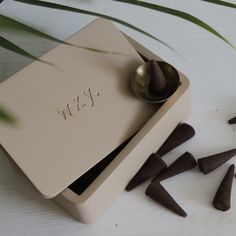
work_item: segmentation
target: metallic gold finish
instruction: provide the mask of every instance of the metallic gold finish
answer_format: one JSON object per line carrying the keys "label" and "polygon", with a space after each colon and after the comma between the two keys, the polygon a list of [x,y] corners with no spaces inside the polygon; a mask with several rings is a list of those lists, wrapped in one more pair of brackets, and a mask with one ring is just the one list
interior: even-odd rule
{"label": "metallic gold finish", "polygon": [[158,63],[167,81],[167,86],[166,90],[163,95],[159,96],[153,96],[148,89],[151,77],[151,65],[150,61],[145,63],[144,63],[137,68],[131,79],[131,86],[134,93],[138,98],[145,102],[150,103],[161,103],[167,100],[176,91],[180,84],[180,82],[179,75],[177,71],[174,67],[167,63],[162,61],[158,61]]}

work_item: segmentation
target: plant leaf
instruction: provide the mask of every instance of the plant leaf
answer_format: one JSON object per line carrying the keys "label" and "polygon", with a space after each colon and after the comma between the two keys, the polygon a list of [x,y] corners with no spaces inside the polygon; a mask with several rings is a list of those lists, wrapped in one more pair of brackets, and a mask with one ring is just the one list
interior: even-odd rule
{"label": "plant leaf", "polygon": [[228,7],[233,8],[235,8],[236,10],[236,4],[232,3],[219,0],[202,0],[202,1],[215,4]]}
{"label": "plant leaf", "polygon": [[0,37],[0,47],[4,48],[11,51],[23,56],[27,57],[31,59],[37,60],[45,63],[45,62],[39,59],[33,55],[26,51],[10,41],[5,38],[1,36]]}
{"label": "plant leaf", "polygon": [[[159,5],[146,2],[137,0],[112,0],[118,2],[126,3],[147,8],[154,10],[171,15],[179,17],[188,21],[206,30],[221,39],[232,47],[234,48],[234,46],[224,37],[210,26],[206,23],[198,18],[185,12],[166,7]],[[214,2],[222,2],[220,1],[211,1]],[[209,0],[205,0],[207,1]]]}
{"label": "plant leaf", "polygon": [[107,53],[116,54],[121,54],[117,52],[115,52],[102,50],[94,48],[81,46],[68,43],[69,42],[65,42],[59,39],[49,35],[45,33],[33,28],[29,26],[4,15],[0,14],[0,28],[3,27],[12,29],[15,28],[21,30],[23,30],[42,38],[59,43],[62,43],[67,45],[76,47],[88,50],[95,52]]}
{"label": "plant leaf", "polygon": [[0,27],[8,28],[12,29],[15,28],[19,30],[23,30],[35,35],[39,37],[53,41],[59,43],[63,43],[71,45],[71,44],[68,43],[56,38],[38,30],[31,27],[27,25],[13,19],[9,17],[5,16],[1,14],[0,15]]}
{"label": "plant leaf", "polygon": [[16,119],[12,114],[2,107],[0,107],[0,121],[8,124],[15,125],[16,123]]}
{"label": "plant leaf", "polygon": [[164,45],[173,51],[176,51],[171,46],[154,36],[147,32],[127,22],[117,18],[103,14],[90,11],[77,8],[70,7],[68,6],[50,2],[47,2],[35,0],[14,0],[14,1],[32,5],[38,6],[55,9],[60,10],[68,11],[77,13],[89,15],[103,18],[116,22],[130,28],[147,36],[155,40]]}

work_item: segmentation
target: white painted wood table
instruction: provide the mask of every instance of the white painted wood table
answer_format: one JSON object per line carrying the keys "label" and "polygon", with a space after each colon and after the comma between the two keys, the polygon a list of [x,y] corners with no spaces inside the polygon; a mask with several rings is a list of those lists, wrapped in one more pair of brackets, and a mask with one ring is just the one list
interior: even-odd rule
{"label": "white painted wood table", "polygon": [[[183,236],[188,235],[236,235],[236,180],[233,184],[232,199],[232,208],[226,212],[221,212],[214,209],[211,202],[217,187],[230,163],[236,163],[234,159],[206,177],[196,169],[165,181],[163,184],[188,213],[188,218],[182,218],[177,216],[156,204],[144,195],[147,183],[129,193],[125,192],[116,200],[112,206],[98,222],[92,225],[84,225],[78,222],[53,202],[41,198],[28,181],[14,170],[2,152],[0,158],[0,235],[110,235],[179,235]],[[83,1],[65,0],[55,2],[66,3],[72,6],[97,11],[121,18],[155,35],[172,46],[181,54],[182,58],[164,46],[145,36],[117,24],[117,26],[187,75],[191,80],[192,102],[193,110],[191,115],[186,121],[194,126],[197,134],[192,140],[166,155],[165,160],[168,164],[184,152],[189,150],[197,158],[236,147],[236,126],[227,125],[227,120],[236,115],[236,51],[221,40],[194,25],[175,17],[156,12],[108,1]],[[54,36],[64,39],[80,29],[94,19],[88,16],[28,6],[8,0],[0,4],[0,14],[4,14],[36,27]],[[164,5],[186,11],[206,21],[236,45],[236,33],[235,29],[236,15],[236,10],[208,4],[198,0],[162,1],[153,1]],[[17,31],[11,33],[5,29],[0,29],[1,33],[16,42],[36,55],[40,55],[54,45],[46,40],[39,40],[31,35]],[[26,64],[28,60],[0,48],[0,79],[2,80],[15,72]]]}

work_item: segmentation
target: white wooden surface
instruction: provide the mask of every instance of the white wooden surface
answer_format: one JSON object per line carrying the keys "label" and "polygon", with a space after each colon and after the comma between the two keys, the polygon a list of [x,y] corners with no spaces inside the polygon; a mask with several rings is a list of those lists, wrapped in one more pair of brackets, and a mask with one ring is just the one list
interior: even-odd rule
{"label": "white wooden surface", "polygon": [[[147,183],[129,193],[124,192],[100,220],[92,225],[84,225],[77,222],[68,214],[53,202],[42,199],[29,183],[12,168],[5,156],[1,152],[0,163],[0,235],[110,235],[182,235],[236,235],[236,180],[234,184],[232,194],[232,208],[227,212],[219,212],[212,207],[211,202],[218,185],[230,163],[236,163],[235,159],[207,176],[200,173],[197,169],[165,181],[163,184],[188,213],[188,218],[182,218],[175,215],[156,204],[144,195]],[[126,20],[150,32],[171,45],[181,54],[184,59],[157,42],[122,26],[116,25],[120,28],[186,74],[190,79],[191,83],[193,111],[191,116],[185,121],[195,126],[196,136],[192,140],[166,155],[165,160],[168,164],[185,151],[191,151],[196,158],[222,151],[236,146],[236,126],[229,126],[226,121],[236,115],[236,51],[220,40],[203,30],[181,19],[156,12],[132,7],[110,1],[87,1],[63,0],[58,2],[101,12]],[[66,38],[91,21],[93,17],[38,8],[14,2],[10,0],[5,0],[0,6],[0,14],[4,14],[15,18],[62,39]],[[161,0],[156,2],[171,7],[186,11],[206,21],[236,45],[236,33],[235,29],[236,15],[236,9],[231,9],[205,3],[198,0],[181,0],[177,1],[169,0]],[[40,55],[54,45],[46,40],[39,40],[28,34],[17,31],[11,33],[6,29],[0,29],[1,34],[7,36],[36,55]],[[28,60],[0,48],[0,80],[4,79],[26,64]]]}

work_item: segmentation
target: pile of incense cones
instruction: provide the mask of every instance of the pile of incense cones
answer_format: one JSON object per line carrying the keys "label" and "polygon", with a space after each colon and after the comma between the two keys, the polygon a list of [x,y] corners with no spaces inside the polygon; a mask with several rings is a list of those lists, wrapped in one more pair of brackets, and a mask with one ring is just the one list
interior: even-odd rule
{"label": "pile of incense cones", "polygon": [[[145,194],[161,205],[184,218],[188,215],[160,183],[160,182],[166,179],[192,169],[198,165],[200,171],[206,175],[221,166],[233,157],[236,156],[236,148],[209,156],[200,158],[196,161],[194,157],[190,152],[186,152],[183,154],[167,167],[166,163],[161,159],[165,154],[192,138],[195,134],[195,130],[190,124],[182,123],[177,126],[157,152],[151,154],[144,164],[130,181],[126,187],[126,191],[130,191],[144,182],[148,180],[152,180],[145,192]],[[222,211],[230,210],[231,198],[231,192],[234,174],[235,174],[235,166],[231,165],[228,170],[218,188],[212,203],[215,208]],[[228,121],[230,125],[236,123],[236,116]]]}

